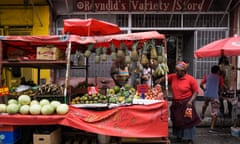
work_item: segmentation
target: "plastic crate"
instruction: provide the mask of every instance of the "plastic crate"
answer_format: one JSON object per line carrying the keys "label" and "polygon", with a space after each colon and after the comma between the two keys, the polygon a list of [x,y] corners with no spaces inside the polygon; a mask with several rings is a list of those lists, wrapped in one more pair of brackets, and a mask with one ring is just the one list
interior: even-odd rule
{"label": "plastic crate", "polygon": [[[0,139],[3,144],[13,144],[17,142],[17,141],[21,139],[22,135],[22,131],[21,127],[7,126],[7,128],[6,128],[3,126],[4,127],[0,127],[0,138]],[[3,130],[1,130],[1,128],[3,128]]]}

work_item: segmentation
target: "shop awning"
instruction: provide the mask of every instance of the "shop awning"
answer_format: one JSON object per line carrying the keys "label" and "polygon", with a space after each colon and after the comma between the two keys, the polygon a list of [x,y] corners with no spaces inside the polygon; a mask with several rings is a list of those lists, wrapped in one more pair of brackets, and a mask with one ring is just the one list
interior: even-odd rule
{"label": "shop awning", "polygon": [[72,50],[79,49],[85,50],[87,48],[87,44],[91,43],[95,43],[95,47],[102,46],[109,48],[111,43],[114,43],[116,48],[118,47],[120,43],[125,43],[123,44],[129,45],[129,48],[131,48],[130,45],[135,41],[138,40],[140,41],[139,46],[141,46],[141,42],[148,40],[154,39],[164,43],[166,43],[165,36],[164,34],[161,34],[156,31],[148,31],[146,32],[142,32],[126,34],[118,34],[102,36],[90,36],[68,35],[61,35],[39,36],[4,36],[0,37],[1,42],[2,40],[2,45],[4,49],[11,47],[14,48],[32,50],[38,46],[53,45],[59,48],[61,48],[66,49],[69,42],[73,43],[72,44]]}

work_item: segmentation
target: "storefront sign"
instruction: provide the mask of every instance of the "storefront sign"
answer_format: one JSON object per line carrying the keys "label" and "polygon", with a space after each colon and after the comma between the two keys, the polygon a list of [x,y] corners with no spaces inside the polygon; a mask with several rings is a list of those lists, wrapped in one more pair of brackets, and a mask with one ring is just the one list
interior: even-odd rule
{"label": "storefront sign", "polygon": [[207,11],[208,6],[211,2],[208,0],[187,0],[189,1],[183,0],[76,0],[76,11],[85,11],[83,12],[90,11],[95,11],[93,12],[102,11]]}

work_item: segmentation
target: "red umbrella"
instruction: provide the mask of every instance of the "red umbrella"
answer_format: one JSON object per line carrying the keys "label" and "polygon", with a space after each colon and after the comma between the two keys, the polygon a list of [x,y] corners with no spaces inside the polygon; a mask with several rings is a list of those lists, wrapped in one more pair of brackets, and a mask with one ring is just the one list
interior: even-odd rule
{"label": "red umbrella", "polygon": [[194,52],[195,59],[196,58],[212,57],[223,56],[221,55],[230,56],[236,56],[240,55],[240,37],[236,36],[235,37],[231,37],[218,40],[212,42],[202,47]]}
{"label": "red umbrella", "polygon": [[77,34],[75,35],[86,36],[94,36],[107,35],[116,34],[120,34],[121,32],[120,28],[116,25],[108,22],[91,18],[89,19],[65,19],[64,22],[64,33]]}

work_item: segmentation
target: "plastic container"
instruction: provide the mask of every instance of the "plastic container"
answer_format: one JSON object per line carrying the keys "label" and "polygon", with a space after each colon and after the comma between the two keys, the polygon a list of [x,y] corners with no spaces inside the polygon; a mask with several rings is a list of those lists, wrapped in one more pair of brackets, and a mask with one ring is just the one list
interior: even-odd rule
{"label": "plastic container", "polygon": [[240,137],[240,127],[231,127],[231,135],[236,137]]}

